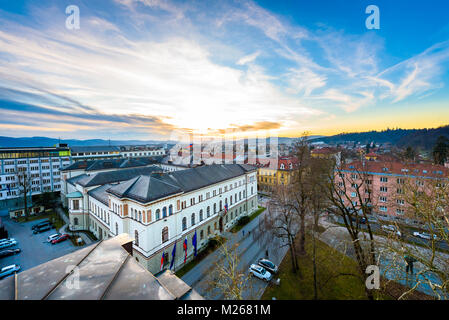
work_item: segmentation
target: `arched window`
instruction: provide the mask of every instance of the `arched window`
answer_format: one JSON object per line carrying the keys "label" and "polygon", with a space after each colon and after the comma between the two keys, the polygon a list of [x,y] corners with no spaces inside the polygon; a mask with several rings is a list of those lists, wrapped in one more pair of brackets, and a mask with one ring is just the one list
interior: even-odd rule
{"label": "arched window", "polygon": [[167,226],[163,228],[162,231],[162,243],[166,242],[166,240],[167,242],[169,238],[168,233],[168,228]]}
{"label": "arched window", "polygon": [[159,220],[160,218],[160,209],[157,209],[156,212],[156,220]]}
{"label": "arched window", "polygon": [[237,192],[234,196],[234,202],[237,202]]}
{"label": "arched window", "polygon": [[216,203],[214,203],[214,214],[217,212]]}
{"label": "arched window", "polygon": [[139,237],[138,232],[139,231],[135,230],[135,242],[136,246],[139,246]]}
{"label": "arched window", "polygon": [[139,212],[139,222],[143,221],[142,220],[142,214],[140,210]]}
{"label": "arched window", "polygon": [[185,216],[182,220],[182,229],[183,231],[187,229],[186,217]]}
{"label": "arched window", "polygon": [[220,199],[219,206],[219,211],[222,211],[223,207],[222,202]]}
{"label": "arched window", "polygon": [[228,215],[226,215],[225,222],[226,223],[228,223]]}
{"label": "arched window", "polygon": [[209,225],[207,229],[207,234],[210,235],[211,233],[211,228]]}
{"label": "arched window", "polygon": [[253,187],[251,187],[251,196],[253,193]]}
{"label": "arched window", "polygon": [[74,218],[74,225],[78,225],[79,221],[78,223],[78,218]]}
{"label": "arched window", "polygon": [[192,213],[191,218],[191,224],[192,226],[195,225],[195,213]]}
{"label": "arched window", "polygon": [[115,229],[116,233],[115,231],[116,235],[118,235],[118,231],[119,233],[118,228],[118,223],[115,223]]}
{"label": "arched window", "polygon": [[200,232],[200,240],[203,240],[204,236],[204,233],[202,229]]}
{"label": "arched window", "polygon": [[169,205],[169,215],[172,215],[173,213],[173,205]]}
{"label": "arched window", "polygon": [[199,215],[199,221],[201,222],[203,219],[203,211],[201,208]]}
{"label": "arched window", "polygon": [[210,206],[208,206],[207,209],[207,217],[210,217]]}
{"label": "arched window", "polygon": [[163,207],[162,214],[163,218],[167,217],[167,207]]}

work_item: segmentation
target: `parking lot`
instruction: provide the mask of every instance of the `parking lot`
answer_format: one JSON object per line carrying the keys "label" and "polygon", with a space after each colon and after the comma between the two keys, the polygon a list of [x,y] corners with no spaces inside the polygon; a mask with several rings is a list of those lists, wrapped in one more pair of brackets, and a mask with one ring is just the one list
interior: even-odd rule
{"label": "parking lot", "polygon": [[21,271],[29,269],[46,262],[77,250],[79,248],[74,246],[70,240],[65,241],[54,245],[46,241],[47,237],[52,234],[57,233],[57,230],[53,229],[39,234],[33,234],[31,227],[41,220],[36,220],[24,223],[20,223],[13,221],[8,217],[2,217],[3,222],[9,234],[8,238],[15,238],[18,242],[18,244],[6,249],[19,248],[23,251],[18,254],[0,259],[0,267],[7,266],[13,264],[17,264],[21,266]]}

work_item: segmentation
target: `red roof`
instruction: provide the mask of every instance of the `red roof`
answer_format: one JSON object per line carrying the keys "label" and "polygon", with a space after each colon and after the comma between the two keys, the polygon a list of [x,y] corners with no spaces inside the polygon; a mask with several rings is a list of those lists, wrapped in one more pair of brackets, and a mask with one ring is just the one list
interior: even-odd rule
{"label": "red roof", "polygon": [[350,171],[355,170],[362,172],[368,172],[389,174],[408,175],[423,177],[434,177],[436,178],[449,177],[449,169],[441,165],[428,164],[414,163],[404,163],[396,161],[355,161],[350,163],[343,165],[342,169]]}

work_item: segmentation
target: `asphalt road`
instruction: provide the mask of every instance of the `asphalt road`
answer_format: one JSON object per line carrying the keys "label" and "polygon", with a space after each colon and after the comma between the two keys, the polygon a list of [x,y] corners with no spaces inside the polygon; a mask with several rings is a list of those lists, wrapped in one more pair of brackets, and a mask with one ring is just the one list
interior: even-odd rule
{"label": "asphalt road", "polygon": [[[288,246],[282,246],[280,240],[276,238],[270,238],[262,235],[258,230],[259,220],[267,213],[267,209],[243,228],[242,230],[235,234],[228,232],[224,235],[227,239],[228,246],[237,245],[236,250],[239,259],[238,270],[248,276],[249,274],[248,269],[251,264],[256,263],[258,259],[266,257],[266,250],[268,250],[268,258],[276,264],[279,265],[288,249]],[[213,286],[213,277],[215,270],[215,262],[221,263],[222,255],[220,250],[216,250],[207,257],[182,277],[185,282],[194,288],[204,297],[211,300],[224,299],[224,296],[221,290]],[[260,299],[268,283],[257,278],[250,278],[247,286],[243,293],[243,298],[248,299]],[[266,206],[265,200],[259,200],[259,205]],[[273,282],[276,278],[277,277],[273,277]],[[244,229],[245,235],[242,234]]]}
{"label": "asphalt road", "polygon": [[13,264],[17,264],[21,266],[21,271],[29,269],[46,262],[70,253],[75,251],[79,248],[74,246],[70,240],[65,241],[54,245],[45,241],[48,236],[57,232],[55,229],[38,234],[32,234],[31,226],[39,222],[39,220],[36,220],[24,223],[20,223],[13,221],[8,217],[2,217],[3,222],[9,233],[8,238],[15,238],[18,242],[18,244],[6,249],[19,248],[23,251],[18,254],[0,259],[0,267],[7,266]]}
{"label": "asphalt road", "polygon": [[[431,241],[426,239],[418,238],[420,237],[413,236],[413,232],[417,229],[404,227],[400,226],[400,231],[402,235],[402,239],[409,241],[410,243],[419,245],[427,247],[431,247]],[[371,231],[376,232],[387,234],[385,231],[381,229],[381,223],[370,222]],[[436,241],[436,247],[441,250],[449,251],[449,244],[445,241]],[[366,224],[361,224],[361,229],[366,231],[367,227]],[[343,218],[339,216],[337,222],[343,224]],[[385,222],[385,224],[395,224],[392,222]]]}

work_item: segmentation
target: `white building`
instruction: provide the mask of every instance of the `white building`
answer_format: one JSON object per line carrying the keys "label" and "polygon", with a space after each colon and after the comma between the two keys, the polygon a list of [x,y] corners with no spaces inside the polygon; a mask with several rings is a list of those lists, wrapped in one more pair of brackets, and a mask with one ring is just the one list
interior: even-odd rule
{"label": "white building", "polygon": [[57,192],[61,190],[61,181],[60,168],[70,165],[71,161],[70,156],[70,151],[68,147],[64,146],[62,147],[32,147],[10,148],[0,148],[0,208],[18,208],[23,205],[17,181],[17,173],[22,172],[26,172],[27,176],[31,179],[30,189],[28,195],[29,197],[40,194],[44,192]]}
{"label": "white building", "polygon": [[[175,269],[184,263],[183,241],[187,239],[187,259],[191,259],[193,252],[192,238],[197,233],[197,249],[199,250],[207,244],[207,240],[232,227],[240,217],[251,213],[258,208],[257,199],[257,168],[248,165],[227,164],[221,165],[200,166],[184,170],[162,173],[155,170],[148,174],[129,174],[130,179],[123,181],[113,177],[113,172],[98,173],[93,176],[71,178],[69,182],[70,188],[67,198],[69,199],[69,215],[74,228],[91,230],[99,239],[127,232],[134,240],[134,257],[151,272],[158,272],[161,267],[161,257],[164,256],[164,267],[167,268],[172,259],[173,248],[176,242],[175,261]],[[147,167],[132,170],[152,170]]]}

